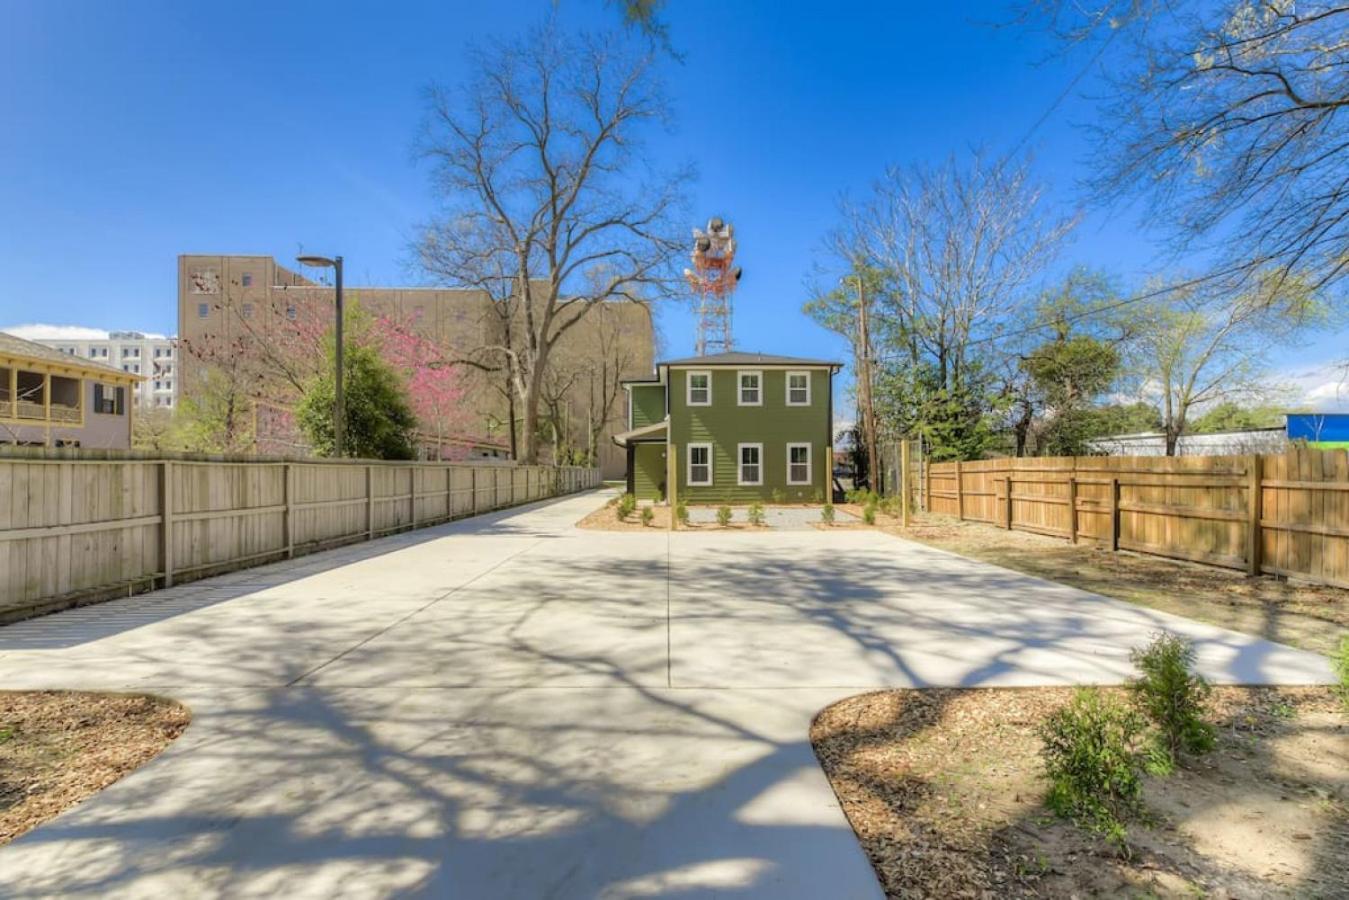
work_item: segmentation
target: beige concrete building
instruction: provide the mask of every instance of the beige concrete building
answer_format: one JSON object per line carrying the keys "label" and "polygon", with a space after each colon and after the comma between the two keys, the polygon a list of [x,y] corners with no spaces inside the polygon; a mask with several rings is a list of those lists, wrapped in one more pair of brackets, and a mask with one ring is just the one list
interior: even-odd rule
{"label": "beige concrete building", "polygon": [[[184,398],[191,398],[213,352],[245,345],[257,334],[279,334],[331,321],[335,291],[265,256],[182,255],[178,263],[178,310],[180,350],[179,388]],[[557,422],[573,447],[587,448],[595,431],[594,445],[606,477],[622,477],[624,458],[608,438],[624,428],[623,393],[617,382],[651,372],[654,355],[654,332],[648,310],[634,304],[610,304],[591,312],[559,341],[541,416]],[[455,354],[502,344],[505,325],[487,293],[469,289],[344,286],[344,301],[370,314],[393,319]],[[453,436],[485,447],[509,445],[512,410],[504,374],[464,367],[467,434]]]}

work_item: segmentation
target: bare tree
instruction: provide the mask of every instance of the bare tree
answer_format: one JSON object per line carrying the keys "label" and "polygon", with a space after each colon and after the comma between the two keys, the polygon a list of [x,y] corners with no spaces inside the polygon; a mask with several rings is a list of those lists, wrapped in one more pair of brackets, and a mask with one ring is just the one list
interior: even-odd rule
{"label": "bare tree", "polygon": [[1319,314],[1305,287],[1285,285],[1277,294],[1266,284],[1232,300],[1221,291],[1192,288],[1170,292],[1140,319],[1132,359],[1140,393],[1155,396],[1161,409],[1168,457],[1175,454],[1180,437],[1188,431],[1192,410],[1223,401],[1250,401],[1269,396],[1276,388],[1267,381],[1267,354],[1316,320]]}
{"label": "bare tree", "polygon": [[[875,329],[892,428],[904,433],[924,431],[936,450],[956,458],[978,452],[980,405],[986,409],[985,384],[998,354],[997,338],[1016,323],[1016,314],[1028,301],[1029,288],[1053,257],[1075,222],[1048,210],[1043,188],[1033,180],[1026,162],[987,158],[977,153],[964,165],[952,159],[937,167],[890,168],[876,184],[865,202],[844,204],[841,227],[828,238],[831,252],[848,271],[872,271],[868,292],[875,292]],[[841,314],[825,305],[819,313],[827,318]],[[933,421],[936,416],[948,418],[944,425]]]}
{"label": "bare tree", "polygon": [[568,38],[549,26],[475,54],[479,76],[463,90],[430,89],[422,153],[435,164],[435,191],[446,201],[446,214],[425,228],[416,248],[423,268],[440,283],[480,288],[490,297],[501,324],[496,339],[454,361],[489,371],[505,370],[521,419],[521,462],[538,460],[540,402],[552,353],[559,339],[595,308],[607,302],[646,302],[669,293],[673,287],[671,262],[680,245],[676,224],[680,182],[687,174],[653,174],[642,153],[641,133],[667,119],[666,105],[649,53],[631,53],[623,35]]}
{"label": "bare tree", "polygon": [[1349,68],[1349,5],[1319,0],[1295,3],[1284,0],[1102,0],[1086,5],[1055,0],[1032,0],[1028,9],[1070,42],[1099,42],[1108,85],[1102,119],[1093,129],[1097,143],[1095,192],[1105,200],[1146,198],[1153,220],[1171,231],[1178,251],[1201,249],[1216,253],[1213,273],[1225,275],[1228,294],[1248,293],[1259,285],[1275,294],[1294,275],[1316,291],[1342,283],[1349,266]]}

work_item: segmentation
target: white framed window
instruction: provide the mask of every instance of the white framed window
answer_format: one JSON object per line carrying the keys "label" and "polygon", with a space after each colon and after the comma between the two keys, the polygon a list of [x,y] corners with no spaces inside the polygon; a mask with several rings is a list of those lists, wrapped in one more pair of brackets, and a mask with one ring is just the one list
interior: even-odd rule
{"label": "white framed window", "polygon": [[710,486],[713,482],[712,445],[708,443],[692,443],[688,445],[687,468],[687,484],[691,486]]}
{"label": "white framed window", "polygon": [[761,406],[763,401],[762,380],[762,373],[758,371],[738,371],[737,375],[738,391],[738,405],[745,406]]}
{"label": "white framed window", "polygon": [[811,402],[811,388],[810,373],[806,371],[787,371],[786,376],[786,405],[791,406],[809,406]]}
{"label": "white framed window", "polygon": [[759,443],[743,443],[738,445],[738,484],[742,486],[755,486],[762,485],[763,467],[763,445]]}
{"label": "white framed window", "polygon": [[812,481],[812,468],[811,463],[812,447],[811,443],[788,443],[787,448],[787,484],[792,485],[810,485]]}
{"label": "white framed window", "polygon": [[687,386],[686,403],[690,406],[710,406],[712,401],[711,371],[688,371],[687,376]]}

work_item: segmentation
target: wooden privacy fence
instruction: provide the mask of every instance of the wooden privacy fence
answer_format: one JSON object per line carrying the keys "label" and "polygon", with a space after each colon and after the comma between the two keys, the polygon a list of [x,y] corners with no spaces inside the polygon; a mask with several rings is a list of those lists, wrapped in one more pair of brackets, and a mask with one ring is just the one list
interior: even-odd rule
{"label": "wooden privacy fence", "polygon": [[1065,538],[1073,542],[1094,541],[1105,546],[1243,570],[1252,575],[1267,573],[1349,588],[1349,454],[1344,450],[1291,449],[1284,454],[1213,457],[1097,457],[1006,459],[931,464],[926,471],[928,510],[1007,528]]}
{"label": "wooden privacy fence", "polygon": [[146,458],[131,454],[121,457],[93,458],[54,456],[0,457],[0,623],[80,601],[117,596],[330,547],[599,486],[601,477],[595,468],[349,461],[292,461]]}

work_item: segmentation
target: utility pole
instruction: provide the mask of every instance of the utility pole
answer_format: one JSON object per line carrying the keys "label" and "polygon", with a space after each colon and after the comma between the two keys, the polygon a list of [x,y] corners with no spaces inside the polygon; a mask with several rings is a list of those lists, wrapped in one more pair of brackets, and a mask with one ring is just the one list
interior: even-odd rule
{"label": "utility pole", "polygon": [[862,410],[864,437],[867,449],[868,480],[870,489],[878,493],[881,489],[880,463],[877,453],[877,433],[873,397],[873,384],[871,364],[871,349],[869,333],[868,307],[862,273],[858,272],[856,276],[859,308],[858,320],[860,353],[859,394]]}

